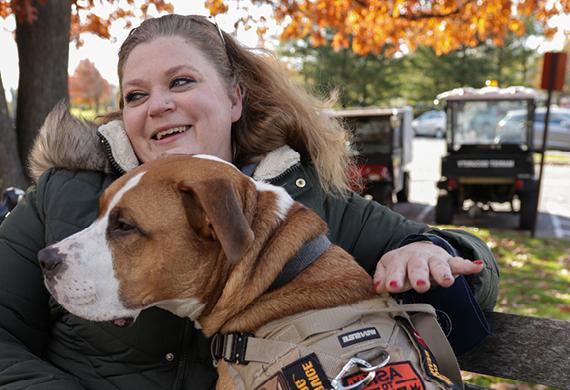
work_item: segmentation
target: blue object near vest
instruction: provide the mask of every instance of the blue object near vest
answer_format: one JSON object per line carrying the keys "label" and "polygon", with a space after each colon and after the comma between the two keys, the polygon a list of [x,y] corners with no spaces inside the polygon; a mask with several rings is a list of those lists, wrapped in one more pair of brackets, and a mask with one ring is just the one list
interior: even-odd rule
{"label": "blue object near vest", "polygon": [[[479,305],[475,300],[471,289],[465,277],[461,275],[455,279],[454,284],[448,288],[435,287],[425,293],[421,293],[411,290],[400,295],[404,303],[425,303],[430,304],[437,310],[438,320],[456,355],[461,355],[477,345],[490,334],[490,327]],[[441,247],[453,256],[457,256],[457,251],[443,238],[433,235],[422,235],[418,234],[406,237],[402,242],[401,247],[413,242],[427,240]]]}

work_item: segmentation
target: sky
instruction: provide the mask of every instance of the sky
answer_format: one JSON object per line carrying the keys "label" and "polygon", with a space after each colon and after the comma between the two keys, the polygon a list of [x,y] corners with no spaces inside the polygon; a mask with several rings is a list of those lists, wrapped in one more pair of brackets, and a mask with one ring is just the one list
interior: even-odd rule
{"label": "sky", "polygon": [[[119,23],[115,23],[111,30],[112,40],[105,40],[88,33],[81,35],[85,45],[77,49],[74,43],[70,43],[69,64],[68,73],[72,75],[79,62],[83,59],[88,59],[93,62],[98,70],[107,81],[114,85],[118,85],[117,70],[117,55],[121,42],[126,38],[128,31]],[[0,73],[8,99],[10,99],[9,90],[17,88],[18,82],[18,57],[16,45],[12,33],[15,28],[14,18],[10,17],[6,19],[0,19]],[[545,41],[541,38],[528,39],[527,45],[541,52],[562,50],[564,41],[564,34],[570,33],[570,14],[552,19],[552,23],[564,27],[565,31],[559,31],[552,41]],[[239,17],[245,14],[248,1],[242,0],[238,2],[230,2],[230,9],[227,15],[220,15],[216,18],[218,23],[223,30],[230,33],[234,31],[233,23]],[[202,0],[171,0],[175,13],[208,15],[208,11],[204,8]],[[237,38],[244,44],[251,47],[258,46],[258,39],[254,28],[247,31],[240,29],[237,33]],[[105,2],[96,2],[95,12],[101,16],[110,10]],[[280,28],[270,23],[269,28],[269,35],[276,35]],[[257,12],[266,16],[270,15],[269,6],[260,8]],[[240,3],[240,8],[236,9],[236,3]]]}
{"label": "sky", "polygon": [[[113,85],[118,85],[117,68],[118,52],[121,44],[128,35],[129,30],[125,28],[119,21],[111,27],[111,40],[103,39],[89,33],[82,34],[81,38],[84,42],[83,46],[76,48],[74,43],[70,43],[69,52],[69,63],[68,72],[71,76],[81,60],[88,59],[93,62],[103,77]],[[16,44],[13,35],[15,28],[15,22],[13,16],[6,19],[0,19],[0,73],[7,97],[10,101],[10,89],[16,89],[18,84],[18,57]],[[229,33],[234,32],[234,21],[245,14],[248,1],[242,1],[239,9],[235,9],[235,4],[231,4],[228,15],[218,15],[216,20],[221,29]],[[209,15],[203,0],[169,0],[173,4],[175,13]],[[247,46],[254,47],[258,46],[258,39],[255,29],[245,30],[241,27],[237,32],[237,39]],[[101,16],[108,12],[108,5],[97,2],[95,13]],[[260,15],[270,15],[269,6],[259,7],[257,11]],[[279,28],[273,24],[268,24],[269,33],[277,34]],[[152,16],[158,16],[151,9],[149,13]],[[134,23],[135,27],[140,21],[135,19]]]}

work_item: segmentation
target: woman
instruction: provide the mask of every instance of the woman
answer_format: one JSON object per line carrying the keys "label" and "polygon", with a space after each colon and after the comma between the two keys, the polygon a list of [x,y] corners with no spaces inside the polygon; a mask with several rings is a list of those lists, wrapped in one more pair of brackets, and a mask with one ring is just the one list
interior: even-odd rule
{"label": "woman", "polygon": [[207,341],[191,322],[158,309],[145,310],[134,325],[126,330],[106,323],[86,322],[62,310],[45,290],[36,257],[37,251],[89,225],[96,217],[98,197],[102,190],[125,170],[168,153],[210,153],[231,162],[256,177],[285,187],[295,199],[316,210],[329,224],[331,240],[351,252],[374,278],[377,292],[429,291],[432,283],[446,288],[456,284],[453,276],[466,275],[477,301],[485,309],[491,309],[496,301],[498,272],[492,255],[483,242],[462,231],[441,231],[407,220],[376,203],[368,201],[351,192],[347,173],[350,167],[345,131],[322,114],[319,103],[289,82],[284,72],[268,57],[248,51],[204,17],[171,15],[146,21],[133,30],[120,49],[118,69],[121,89],[121,112],[110,116],[113,120],[98,129],[99,142],[93,125],[77,122],[59,107],[48,117],[35,146],[31,160],[32,172],[39,180],[0,228],[0,388],[95,389],[211,388],[216,378]]}

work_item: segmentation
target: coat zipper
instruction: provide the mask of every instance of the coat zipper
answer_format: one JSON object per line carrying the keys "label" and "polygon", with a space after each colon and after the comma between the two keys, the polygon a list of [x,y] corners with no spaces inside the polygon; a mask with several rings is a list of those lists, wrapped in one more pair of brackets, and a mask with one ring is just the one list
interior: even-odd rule
{"label": "coat zipper", "polygon": [[110,163],[114,170],[121,175],[122,175],[127,172],[116,162],[116,161],[113,156],[111,147],[107,140],[101,134],[97,133],[98,136],[103,147],[105,155]]}
{"label": "coat zipper", "polygon": [[186,320],[184,326],[184,331],[182,341],[181,343],[182,349],[181,357],[178,363],[178,368],[176,376],[176,382],[175,389],[184,390],[185,378],[186,374],[187,362],[189,353],[186,344],[188,337],[188,330],[190,325],[190,321]]}

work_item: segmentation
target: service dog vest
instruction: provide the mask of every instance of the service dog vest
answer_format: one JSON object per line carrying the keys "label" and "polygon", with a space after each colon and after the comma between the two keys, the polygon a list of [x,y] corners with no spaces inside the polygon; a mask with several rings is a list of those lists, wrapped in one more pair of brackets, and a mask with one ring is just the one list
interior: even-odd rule
{"label": "service dog vest", "polygon": [[[436,320],[434,308],[427,304],[400,305],[390,296],[381,296],[361,303],[320,310],[308,311],[271,322],[258,329],[252,337],[244,336],[238,360],[245,364],[229,363],[227,367],[237,389],[244,390],[300,389],[305,390],[336,388],[343,389],[370,379],[362,389],[396,389],[417,390],[448,389],[453,387],[453,381],[458,389],[463,387],[457,362],[450,346]],[[222,355],[229,356],[227,349]]]}

